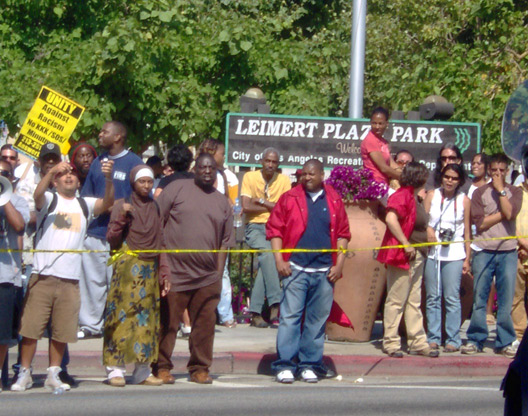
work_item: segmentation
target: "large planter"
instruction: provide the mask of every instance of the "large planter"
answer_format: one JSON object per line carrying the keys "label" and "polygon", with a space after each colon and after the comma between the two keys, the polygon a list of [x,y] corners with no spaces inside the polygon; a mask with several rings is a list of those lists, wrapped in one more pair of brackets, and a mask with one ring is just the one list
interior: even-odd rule
{"label": "large planter", "polygon": [[[369,341],[374,323],[386,285],[386,269],[382,264],[375,260],[378,251],[368,250],[349,252],[343,268],[343,278],[335,282],[334,299],[350,320],[354,328],[343,327],[330,322],[327,323],[326,332],[328,339],[336,341],[364,342]],[[346,207],[352,236],[348,249],[361,249],[381,246],[386,227],[384,223],[378,218],[378,209],[379,203],[375,201],[363,201],[356,203],[348,203]]]}

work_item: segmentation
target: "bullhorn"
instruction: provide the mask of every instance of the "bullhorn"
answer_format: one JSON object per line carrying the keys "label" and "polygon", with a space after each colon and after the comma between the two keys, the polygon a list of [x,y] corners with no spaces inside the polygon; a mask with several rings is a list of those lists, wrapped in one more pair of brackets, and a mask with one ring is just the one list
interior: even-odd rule
{"label": "bullhorn", "polygon": [[9,202],[13,193],[13,190],[11,182],[6,178],[2,176],[0,176],[0,206],[3,206]]}

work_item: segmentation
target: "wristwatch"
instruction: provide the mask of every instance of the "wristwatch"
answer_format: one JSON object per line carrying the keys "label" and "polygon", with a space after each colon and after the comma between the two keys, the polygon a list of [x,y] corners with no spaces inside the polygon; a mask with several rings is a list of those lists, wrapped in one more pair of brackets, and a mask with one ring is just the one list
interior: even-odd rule
{"label": "wristwatch", "polygon": [[507,196],[506,190],[504,189],[500,192],[500,196]]}
{"label": "wristwatch", "polygon": [[264,205],[265,201],[265,200],[264,198],[260,198],[258,201],[258,202],[260,205]]}

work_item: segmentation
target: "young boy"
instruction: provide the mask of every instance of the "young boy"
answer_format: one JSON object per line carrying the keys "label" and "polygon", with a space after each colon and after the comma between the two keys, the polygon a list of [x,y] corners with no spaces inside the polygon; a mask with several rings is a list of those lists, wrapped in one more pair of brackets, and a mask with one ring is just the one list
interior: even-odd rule
{"label": "young boy", "polygon": [[[29,281],[21,323],[20,333],[23,337],[21,344],[21,367],[16,381],[11,387],[11,391],[24,391],[32,386],[32,379],[30,367],[37,347],[37,342],[42,336],[47,324],[51,322],[49,357],[49,364],[45,386],[52,390],[59,388],[69,390],[70,386],[60,381],[58,375],[63,354],[67,343],[77,341],[77,327],[80,304],[79,285],[82,270],[80,253],[57,253],[37,252],[34,256],[34,264],[33,273]],[[66,162],[62,162],[53,167],[42,179],[35,190],[34,197],[37,216],[36,249],[49,250],[74,249],[82,249],[88,223],[91,218],[107,211],[112,206],[114,199],[114,191],[111,177],[113,162],[108,161],[102,165],[101,170],[106,179],[105,193],[104,198],[77,198],[76,193],[80,183],[76,169]],[[55,188],[56,194],[47,191],[51,182]]]}

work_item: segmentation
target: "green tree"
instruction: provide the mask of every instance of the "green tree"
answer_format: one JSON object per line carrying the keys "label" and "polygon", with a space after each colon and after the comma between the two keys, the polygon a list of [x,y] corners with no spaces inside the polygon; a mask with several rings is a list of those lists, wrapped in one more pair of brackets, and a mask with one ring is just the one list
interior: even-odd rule
{"label": "green tree", "polygon": [[455,105],[454,121],[478,121],[482,126],[484,148],[490,152],[500,151],[500,127],[507,100],[510,95],[526,76],[528,33],[526,29],[528,5],[526,1],[496,0],[449,0],[425,2],[401,0],[390,1],[374,0],[369,2],[366,83],[366,103],[387,102],[391,108],[407,111],[416,109],[426,96],[434,94],[442,95]]}
{"label": "green tree", "polygon": [[[47,85],[86,106],[87,110],[74,134],[75,138],[94,136],[104,121],[114,118],[124,121],[130,128],[131,143],[136,148],[159,139],[169,143],[180,141],[195,143],[205,137],[222,138],[225,131],[225,114],[239,109],[238,99],[249,87],[258,86],[265,92],[273,113],[345,117],[348,105],[348,77],[350,53],[351,1],[339,0],[137,0],[133,2],[122,0],[1,0],[0,5],[0,117],[6,120],[13,131],[23,122],[41,86]],[[377,104],[406,111],[416,109],[427,95],[440,94],[455,104],[454,121],[479,121],[483,127],[484,146],[489,152],[500,149],[500,124],[507,98],[526,76],[528,4],[527,0],[435,0],[428,2],[413,0],[368,0],[365,93],[365,113]]]}

